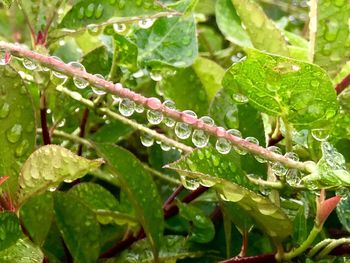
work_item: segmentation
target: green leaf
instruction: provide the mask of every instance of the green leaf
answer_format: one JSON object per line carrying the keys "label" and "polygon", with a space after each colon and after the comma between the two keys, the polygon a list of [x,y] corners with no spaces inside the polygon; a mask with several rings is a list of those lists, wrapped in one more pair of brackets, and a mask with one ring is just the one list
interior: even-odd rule
{"label": "green leaf", "polygon": [[328,71],[331,76],[335,76],[348,59],[350,54],[350,29],[348,24],[348,20],[350,16],[350,6],[348,1],[319,0],[317,8],[317,29],[315,43],[315,47],[314,62]]}
{"label": "green leaf", "polygon": [[246,231],[250,231],[254,225],[253,221],[247,212],[237,204],[232,202],[223,202],[223,207],[228,215],[233,224],[235,225],[241,234],[242,234]]}
{"label": "green leaf", "polygon": [[166,166],[168,168],[176,170],[181,175],[197,179],[203,186],[212,186],[219,191],[223,200],[237,203],[242,208],[252,217],[258,226],[274,239],[282,239],[288,236],[291,232],[292,228],[291,223],[288,218],[280,208],[275,205],[267,198],[247,189],[248,188],[256,188],[250,182],[238,165],[237,160],[228,157],[229,155],[219,155],[214,148],[208,148],[201,149],[197,149],[192,153],[182,158],[178,161]]}
{"label": "green leaf", "polygon": [[2,0],[1,3],[2,3],[8,8],[12,5],[13,1],[14,0]]}
{"label": "green leaf", "polygon": [[118,17],[124,17],[147,16],[155,14],[160,12],[164,9],[153,0],[142,0],[135,3],[134,1],[127,1],[123,0],[119,1],[113,0],[102,0],[97,2],[93,0],[83,0],[85,1],[75,0],[73,6],[65,16],[63,20],[60,25],[60,27],[75,29],[86,26],[90,24],[99,24],[104,22],[111,18]]}
{"label": "green leaf", "polygon": [[0,251],[2,251],[10,247],[15,244],[18,239],[23,236],[23,234],[20,227],[19,221],[15,213],[9,212],[1,212],[0,215],[0,241],[1,239],[0,246]]}
{"label": "green leaf", "polygon": [[281,33],[272,20],[270,20],[264,12],[262,8],[254,1],[250,0],[231,0],[241,20],[245,26],[247,32],[254,47],[261,50],[264,50],[271,53],[286,56],[290,55],[289,54],[288,48],[285,40]]}
{"label": "green leaf", "polygon": [[294,241],[298,244],[300,244],[305,240],[307,239],[308,233],[307,222],[307,218],[305,212],[305,207],[301,205],[293,221],[293,232],[292,236]]}
{"label": "green leaf", "polygon": [[196,35],[196,27],[193,15],[187,16],[167,18],[159,18],[150,29],[140,29],[136,31],[133,37],[133,40],[139,49],[138,60],[141,65],[161,66],[159,64],[164,64],[176,67],[187,67],[191,65],[197,56],[198,50],[198,45]]}
{"label": "green leaf", "polygon": [[[187,240],[185,237],[179,236],[165,236],[161,245],[159,252],[159,258],[160,262],[175,262],[179,259],[190,258],[194,258],[202,256],[205,252],[199,249],[192,248],[191,244]],[[149,244],[144,240],[140,240],[133,245],[127,250],[123,252],[117,257],[109,260],[105,263],[123,263],[130,262],[130,260],[137,259],[137,262],[142,263],[149,263],[154,262],[154,258],[151,254],[147,252],[149,248]]]}
{"label": "green leaf", "polygon": [[34,148],[36,131],[35,116],[32,101],[24,84],[18,74],[8,67],[2,67],[0,70],[1,79],[0,90],[0,140],[2,143],[0,150],[0,176],[8,175],[11,178],[0,187],[4,190],[10,190],[13,194],[17,187],[17,181],[21,163],[25,161]]}
{"label": "green leaf", "polygon": [[97,184],[91,183],[82,183],[73,187],[69,192],[70,193],[78,197],[82,203],[83,203],[93,211],[97,216],[98,221],[103,224],[107,224],[112,222],[122,225],[128,223],[135,225],[136,219],[129,215],[121,213],[120,212],[119,202],[117,200],[110,192],[101,186]]}
{"label": "green leaf", "polygon": [[36,246],[26,238],[24,239],[18,239],[17,242],[10,247],[5,250],[0,251],[0,255],[1,261],[3,263],[42,263],[44,258],[44,256],[42,252],[39,247]]}
{"label": "green leaf", "polygon": [[248,57],[245,61],[235,64],[228,70],[223,80],[224,89],[231,95],[236,97],[238,93],[245,96],[249,99],[249,103],[258,110],[273,116],[279,116],[295,126],[310,127],[321,126],[334,116],[338,110],[338,104],[335,91],[329,78],[325,71],[317,66],[303,62],[279,56],[270,55],[253,50],[249,50]]}
{"label": "green leaf", "polygon": [[216,12],[216,21],[218,26],[220,30],[226,38],[228,40],[237,45],[244,47],[251,47],[253,46],[247,33],[241,25],[241,20],[236,11],[231,1],[232,0],[217,0],[216,3],[215,14]]}
{"label": "green leaf", "polygon": [[47,236],[50,229],[53,217],[53,199],[51,193],[45,193],[41,195],[34,196],[27,201],[20,209],[20,215],[21,221],[25,227],[29,234],[32,240],[37,244],[41,246],[44,242]]}
{"label": "green leaf", "polygon": [[350,186],[350,174],[347,170],[346,166],[346,162],[344,156],[340,153],[328,142],[322,142],[321,147],[322,153],[322,157],[317,164],[314,172],[302,178],[303,183],[311,190],[327,188],[331,188],[344,187]]}
{"label": "green leaf", "polygon": [[33,153],[27,160],[23,166],[20,174],[19,181],[20,188],[18,192],[19,199],[19,203],[22,203],[30,197],[42,193],[50,188],[57,188],[58,185],[65,180],[71,181],[79,178],[83,176],[87,173],[99,167],[104,162],[100,159],[94,160],[88,160],[74,154],[70,151],[62,147],[55,145],[48,145],[40,148]]}
{"label": "green leaf", "polygon": [[141,163],[129,152],[119,147],[108,144],[96,144],[97,151],[107,161],[109,170],[113,174],[118,177],[122,190],[126,192],[132,205],[135,209],[136,215],[144,229],[153,252],[154,256],[157,257],[157,252],[160,245],[164,227],[162,206],[160,198],[157,191],[157,188],[151,177],[144,169]]}
{"label": "green leaf", "polygon": [[[119,121],[117,121],[111,120],[111,122],[102,126],[97,132],[91,135],[91,140],[95,142],[101,143],[108,142],[114,142],[116,143],[124,139],[131,134],[134,130],[134,129],[130,127],[130,126]],[[113,132],[110,131],[113,130]]]}
{"label": "green leaf", "polygon": [[101,46],[93,50],[85,55],[82,60],[82,64],[83,64],[87,72],[88,72],[92,74],[100,74],[104,77],[108,75],[112,63],[112,59],[105,46]]}
{"label": "green leaf", "polygon": [[138,48],[135,43],[134,43],[129,39],[123,36],[116,33],[113,34],[114,44],[114,60],[116,60],[117,65],[128,68],[128,69],[133,71],[137,71],[138,65]]}
{"label": "green leaf", "polygon": [[214,226],[212,222],[202,210],[194,206],[185,204],[178,202],[179,212],[180,216],[184,218],[189,221],[190,225],[190,231],[189,240],[199,243],[208,243],[213,239],[215,234],[215,230]]}
{"label": "green leaf", "polygon": [[77,198],[73,195],[64,193],[56,193],[54,197],[54,205],[56,222],[59,229],[68,248],[75,260],[75,262],[83,263],[96,262],[99,255],[100,249],[99,239],[100,233],[100,227],[97,221],[95,214]]}
{"label": "green leaf", "polygon": [[347,231],[350,231],[350,209],[349,211],[350,202],[349,193],[346,194],[348,195],[343,196],[341,200],[338,204],[336,208],[336,212],[340,222]]}

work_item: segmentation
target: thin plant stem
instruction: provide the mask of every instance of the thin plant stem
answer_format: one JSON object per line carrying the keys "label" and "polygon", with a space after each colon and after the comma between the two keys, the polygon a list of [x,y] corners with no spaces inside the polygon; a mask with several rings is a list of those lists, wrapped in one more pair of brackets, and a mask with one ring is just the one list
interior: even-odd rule
{"label": "thin plant stem", "polygon": [[40,97],[40,116],[42,131],[42,136],[44,145],[46,145],[51,144],[51,140],[49,131],[47,123],[47,117],[46,98],[45,93],[43,90]]}
{"label": "thin plant stem", "polygon": [[343,80],[336,85],[336,88],[335,88],[338,95],[346,88],[350,85],[350,74],[348,74]]}
{"label": "thin plant stem", "polygon": [[164,203],[163,205],[163,209],[167,209],[173,202],[178,195],[184,190],[184,188],[182,184],[180,184],[168,198]]}
{"label": "thin plant stem", "polygon": [[314,60],[315,46],[316,41],[317,25],[317,14],[318,0],[310,0],[310,4],[309,21],[309,47],[308,58],[310,63],[312,63]]}
{"label": "thin plant stem", "polygon": [[[79,136],[80,138],[84,138],[86,130],[87,122],[88,122],[89,112],[90,112],[88,108],[86,108],[83,113],[83,115],[80,124],[80,129]],[[82,154],[83,148],[83,144],[80,144],[78,148],[77,155],[81,156]]]}
{"label": "thin plant stem", "polygon": [[319,251],[333,241],[331,240],[333,239],[325,239],[315,245],[309,252],[309,253],[306,255],[310,258],[314,257]]}
{"label": "thin plant stem", "polygon": [[316,258],[317,259],[321,259],[327,256],[332,250],[341,245],[350,243],[350,238],[340,238],[342,239],[334,240],[327,245],[326,246],[319,254]]}
{"label": "thin plant stem", "polygon": [[[204,123],[204,121],[183,112],[169,108],[164,105],[156,98],[148,98],[123,87],[120,83],[115,84],[106,80],[97,77],[93,75],[64,63],[54,58],[34,52],[17,45],[4,42],[0,42],[0,48],[4,48],[12,53],[21,57],[25,57],[36,61],[43,64],[47,67],[70,76],[75,76],[87,80],[91,85],[104,90],[110,93],[115,94],[123,98],[127,98],[150,109],[160,111],[165,115],[177,121],[184,122],[196,129],[202,130],[216,137],[221,137],[226,139],[236,146],[236,147],[273,162],[279,162],[289,168],[293,168],[298,169],[307,173],[312,173],[316,167],[315,163],[311,162],[302,162],[293,160],[279,154],[270,151],[262,147],[239,137],[234,136],[221,127],[214,126]],[[168,139],[164,135],[161,140]],[[111,113],[104,109],[105,113]],[[82,96],[78,93],[80,97]],[[115,115],[114,113],[110,115]]]}
{"label": "thin plant stem", "polygon": [[152,168],[145,164],[143,164],[144,169],[148,171],[152,174],[160,178],[161,179],[165,180],[163,181],[168,181],[170,183],[178,185],[182,183],[178,180],[162,173]]}

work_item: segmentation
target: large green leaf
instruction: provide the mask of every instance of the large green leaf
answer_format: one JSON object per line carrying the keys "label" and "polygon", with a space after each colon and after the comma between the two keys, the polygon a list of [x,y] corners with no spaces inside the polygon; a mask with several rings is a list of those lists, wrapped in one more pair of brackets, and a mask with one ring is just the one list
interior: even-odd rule
{"label": "large green leaf", "polygon": [[21,163],[25,161],[34,148],[36,130],[35,117],[31,99],[27,92],[24,84],[18,74],[8,67],[2,67],[0,70],[1,79],[0,88],[0,140],[2,143],[0,150],[0,176],[10,176],[10,180],[1,186],[2,189],[11,190],[12,193],[16,190],[18,174],[19,172]]}
{"label": "large green leaf", "polygon": [[63,27],[75,29],[86,26],[90,24],[99,24],[106,21],[111,18],[116,17],[126,17],[143,16],[147,16],[158,13],[164,9],[153,0],[140,0],[136,1],[114,0],[103,0],[99,1],[91,0],[83,0],[85,1],[75,0],[73,6],[71,9],[66,15],[60,25],[60,27]]}
{"label": "large green leaf", "polygon": [[317,66],[303,62],[283,57],[265,54],[251,49],[248,53],[248,58],[244,61],[233,65],[227,72],[223,80],[224,89],[232,96],[242,95],[248,98],[250,104],[260,111],[273,116],[280,116],[295,126],[313,127],[318,125],[321,126],[335,115],[338,110],[338,104],[335,91],[329,78],[326,72]]}
{"label": "large green leaf", "polygon": [[40,148],[33,153],[27,160],[23,166],[20,174],[19,181],[20,188],[18,192],[19,199],[19,203],[23,203],[27,199],[32,196],[42,193],[50,188],[54,190],[59,184],[65,180],[71,181],[80,178],[90,171],[99,167],[104,162],[100,159],[94,160],[88,160],[74,154],[70,151],[62,147],[54,145],[48,145]]}
{"label": "large green leaf", "polygon": [[100,227],[97,221],[95,214],[77,198],[73,195],[64,193],[56,193],[54,197],[54,202],[55,218],[59,229],[68,248],[75,260],[75,262],[83,263],[96,262],[99,255],[100,249],[99,239],[100,237]]}
{"label": "large green leaf", "polygon": [[25,227],[29,234],[31,238],[36,244],[41,245],[43,244],[50,229],[53,217],[53,199],[51,193],[46,193],[36,196],[34,196],[27,201],[20,209],[20,215],[21,221]]}
{"label": "large green leaf", "polygon": [[[202,256],[205,252],[199,249],[192,247],[190,242],[188,242],[186,238],[181,236],[165,236],[160,248],[159,253],[159,258],[160,262],[175,262],[179,259],[190,258],[194,258]],[[132,262],[145,263],[149,263],[154,262],[154,258],[151,254],[147,252],[149,248],[149,244],[144,240],[140,240],[129,248],[129,249],[123,252],[117,257],[113,259],[108,260],[107,263],[127,263]]]}
{"label": "large green leaf", "polygon": [[350,54],[350,29],[348,24],[348,20],[350,16],[350,6],[348,1],[319,0],[317,8],[317,27],[315,47],[314,62],[321,66],[329,72],[331,76],[335,76],[348,59]]}
{"label": "large green leaf", "polygon": [[0,241],[1,239],[0,246],[0,251],[2,251],[15,244],[18,239],[23,236],[23,234],[20,227],[19,221],[15,213],[9,212],[1,212],[0,215]]}
{"label": "large green leaf", "polygon": [[216,15],[216,21],[220,30],[224,35],[227,39],[233,43],[243,47],[253,47],[249,37],[247,33],[243,28],[241,24],[241,20],[236,11],[233,5],[231,0],[216,0],[216,7],[215,11]]}
{"label": "large green leaf", "polygon": [[349,193],[346,194],[348,195],[343,196],[341,200],[338,204],[336,208],[337,215],[339,219],[339,220],[343,226],[347,231],[350,231],[350,209],[349,211],[350,202]]}
{"label": "large green leaf", "polygon": [[231,0],[241,20],[245,26],[247,32],[254,47],[258,49],[266,51],[271,53],[276,54],[287,56],[289,55],[288,47],[285,40],[283,36],[272,20],[270,20],[264,12],[262,8],[254,1],[250,0]]}
{"label": "large green leaf", "polygon": [[108,144],[96,144],[97,151],[108,162],[108,167],[113,174],[118,177],[122,190],[126,192],[133,207],[139,221],[143,227],[148,238],[148,240],[152,248],[153,253],[157,258],[157,251],[160,246],[163,233],[164,223],[161,200],[158,194],[156,186],[153,181],[151,176],[145,171],[141,163],[129,152],[119,147]]}
{"label": "large green leaf", "polygon": [[182,175],[199,180],[200,183],[207,186],[213,186],[216,190],[220,192],[222,199],[226,201],[235,202],[249,214],[254,220],[256,224],[260,227],[270,236],[275,239],[282,239],[288,236],[292,230],[292,226],[290,221],[283,211],[279,207],[275,205],[267,198],[247,189],[253,187],[238,166],[234,160],[228,161],[225,156],[220,155],[212,148],[196,149],[194,152],[182,158],[178,161],[168,165],[166,167],[175,170]]}
{"label": "large green leaf", "polygon": [[42,252],[39,247],[36,246],[26,238],[22,239],[18,239],[17,242],[10,247],[4,250],[0,251],[0,258],[2,263],[41,263],[43,262],[44,256]]}

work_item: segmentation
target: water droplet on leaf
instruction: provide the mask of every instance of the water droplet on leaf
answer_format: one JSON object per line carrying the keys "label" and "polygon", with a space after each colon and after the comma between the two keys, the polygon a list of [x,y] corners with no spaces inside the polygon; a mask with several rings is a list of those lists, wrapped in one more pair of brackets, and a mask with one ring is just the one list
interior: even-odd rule
{"label": "water droplet on leaf", "polygon": [[35,70],[37,67],[37,65],[32,61],[28,59],[24,58],[22,62],[23,65],[26,69],[31,70]]}
{"label": "water droplet on leaf", "polygon": [[317,129],[312,129],[311,132],[312,137],[316,140],[322,142],[327,140],[329,136],[329,131],[326,129],[321,128]]}
{"label": "water droplet on leaf", "polygon": [[151,27],[153,25],[154,21],[153,19],[147,18],[145,19],[143,19],[138,22],[139,27],[143,29],[147,29]]}
{"label": "water droplet on leaf", "polygon": [[234,93],[232,97],[235,102],[242,104],[247,103],[249,101],[248,97],[245,96],[245,95],[238,93]]}
{"label": "water droplet on leaf", "polygon": [[2,106],[0,110],[0,118],[6,118],[9,114],[10,110],[10,106],[9,104],[5,102]]}
{"label": "water droplet on leaf", "polygon": [[6,135],[9,142],[14,143],[18,142],[21,136],[23,128],[22,129],[22,125],[18,124],[14,124],[8,131],[7,129]]}

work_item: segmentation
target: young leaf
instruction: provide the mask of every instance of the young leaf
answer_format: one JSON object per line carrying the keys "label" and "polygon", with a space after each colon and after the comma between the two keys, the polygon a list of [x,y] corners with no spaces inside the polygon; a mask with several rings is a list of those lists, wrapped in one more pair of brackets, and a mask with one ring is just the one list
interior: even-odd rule
{"label": "young leaf", "polygon": [[270,55],[253,50],[249,50],[248,57],[245,61],[235,64],[228,70],[223,80],[224,89],[232,96],[244,95],[248,98],[251,105],[262,112],[266,113],[273,116],[280,116],[286,119],[295,126],[308,127],[313,127],[322,126],[338,112],[338,104],[335,91],[329,78],[326,72],[317,66],[303,62],[279,56]]}
{"label": "young leaf", "polygon": [[22,168],[19,179],[19,187],[18,194],[19,198],[18,200],[21,204],[30,197],[44,192],[50,188],[57,188],[58,185],[65,180],[74,180],[83,176],[87,173],[99,167],[104,162],[100,159],[96,160],[89,160],[76,155],[70,151],[62,147],[54,145],[48,145],[40,148],[33,153],[26,161]]}
{"label": "young leaf", "polygon": [[113,175],[118,177],[122,190],[126,192],[132,205],[135,209],[136,215],[144,229],[153,252],[154,256],[157,257],[157,251],[160,246],[163,233],[164,225],[162,207],[161,201],[157,191],[157,188],[149,174],[144,169],[140,162],[130,153],[122,148],[108,144],[96,144],[97,151],[107,161],[109,169]]}
{"label": "young leaf", "polygon": [[24,239],[18,239],[17,242],[10,247],[4,250],[0,251],[0,255],[1,261],[3,263],[42,263],[44,258],[44,256],[42,252],[39,247],[36,246],[26,238],[22,238]]}
{"label": "young leaf", "polygon": [[314,62],[328,71],[331,76],[335,76],[348,59],[350,54],[350,29],[348,24],[348,20],[350,16],[350,5],[347,1],[318,0],[317,13],[316,17],[317,21],[315,47]]}
{"label": "young leaf", "polygon": [[130,1],[102,0],[97,2],[93,0],[86,0],[82,1],[76,1],[71,9],[65,16],[63,20],[60,25],[60,27],[75,29],[86,26],[90,24],[99,24],[104,22],[111,18],[116,17],[124,17],[147,16],[155,14],[160,12],[164,9],[153,0],[146,0],[138,1],[136,5],[134,1]]}
{"label": "young leaf", "polygon": [[263,10],[255,1],[249,0],[231,0],[241,20],[245,26],[247,32],[254,47],[261,50],[264,50],[271,53],[286,56],[290,55],[289,54],[288,48],[285,40],[283,36],[272,20],[267,17]]}
{"label": "young leaf", "polygon": [[241,24],[241,20],[236,11],[233,5],[231,0],[217,0],[216,3],[215,14],[216,12],[216,21],[218,26],[220,30],[226,38],[228,40],[237,45],[244,47],[253,47],[253,46],[247,33],[243,28]]}
{"label": "young leaf", "polygon": [[25,161],[34,148],[36,130],[35,117],[31,97],[28,95],[26,87],[17,73],[8,67],[4,67],[0,69],[1,80],[0,91],[0,140],[2,144],[0,148],[0,176],[9,176],[9,179],[1,185],[1,189],[9,189],[13,194],[18,186],[17,185],[18,173],[20,169],[20,165],[19,164]]}
{"label": "young leaf", "polygon": [[15,213],[9,212],[1,212],[0,215],[0,235],[1,239],[0,246],[0,251],[2,251],[10,247],[16,243],[19,238],[23,236],[23,234],[21,230],[19,221]]}
{"label": "young leaf", "polygon": [[54,198],[54,203],[55,217],[57,225],[68,248],[77,263],[83,263],[96,262],[99,255],[100,249],[99,239],[100,235],[100,227],[97,221],[95,214],[77,198],[74,195],[56,192]]}
{"label": "young leaf", "polygon": [[21,221],[25,227],[26,230],[28,231],[31,238],[35,243],[41,246],[44,242],[47,236],[50,229],[53,217],[53,199],[51,193],[45,193],[41,195],[34,196],[27,201],[20,209],[20,217]]}

